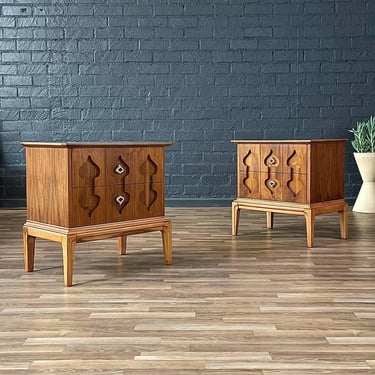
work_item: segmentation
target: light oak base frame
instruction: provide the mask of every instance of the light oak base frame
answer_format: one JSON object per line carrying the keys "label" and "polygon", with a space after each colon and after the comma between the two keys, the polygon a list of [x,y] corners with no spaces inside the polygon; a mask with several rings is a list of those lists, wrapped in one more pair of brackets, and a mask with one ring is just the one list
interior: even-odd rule
{"label": "light oak base frame", "polygon": [[306,221],[306,227],[307,247],[313,247],[314,241],[314,235],[315,217],[321,214],[325,214],[335,212],[339,213],[340,232],[341,238],[346,239],[348,236],[348,226],[347,203],[343,200],[336,200],[311,204],[305,204],[267,201],[251,199],[235,199],[232,204],[232,235],[237,237],[239,224],[240,210],[243,209],[261,211],[266,212],[266,221],[268,229],[272,229],[274,221],[274,213],[291,214],[304,216]]}
{"label": "light oak base frame", "polygon": [[126,244],[127,236],[130,235],[156,231],[161,231],[162,237],[164,257],[165,263],[169,266],[172,262],[172,227],[171,222],[163,217],[156,217],[156,218],[97,225],[71,228],[66,228],[27,220],[23,227],[24,259],[25,270],[31,273],[34,269],[35,239],[40,238],[61,243],[63,254],[64,286],[72,286],[73,272],[73,262],[75,245],[80,242],[84,242],[118,237],[118,253],[122,255],[126,254]]}

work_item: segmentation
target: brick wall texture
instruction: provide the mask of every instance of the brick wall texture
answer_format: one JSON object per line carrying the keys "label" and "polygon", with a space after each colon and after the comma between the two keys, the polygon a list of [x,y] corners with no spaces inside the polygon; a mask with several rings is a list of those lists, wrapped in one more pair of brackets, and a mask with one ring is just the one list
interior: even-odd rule
{"label": "brick wall texture", "polygon": [[[174,145],[166,150],[167,199],[208,199],[229,200],[235,196],[236,186],[235,146],[229,142],[233,139],[275,139],[350,138],[348,130],[358,122],[375,114],[375,0],[32,0],[0,0],[0,201],[1,206],[23,205],[25,197],[25,165],[22,141],[173,141]],[[362,183],[348,142],[346,157],[346,196],[349,202],[354,199]]]}

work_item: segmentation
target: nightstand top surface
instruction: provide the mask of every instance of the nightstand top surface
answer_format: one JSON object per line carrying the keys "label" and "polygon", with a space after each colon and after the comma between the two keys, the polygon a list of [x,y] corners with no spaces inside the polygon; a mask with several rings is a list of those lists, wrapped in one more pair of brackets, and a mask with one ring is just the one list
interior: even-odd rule
{"label": "nightstand top surface", "polygon": [[254,140],[233,140],[230,142],[238,144],[258,143],[271,144],[269,143],[282,144],[308,144],[315,143],[334,142],[345,142],[348,140],[346,139],[314,139],[306,140],[300,139],[302,140],[296,139],[288,140],[282,139],[284,140],[256,140],[252,139]]}
{"label": "nightstand top surface", "polygon": [[81,148],[104,147],[108,148],[111,147],[164,147],[169,146],[173,144],[172,142],[21,142],[22,145],[26,147],[52,148]]}

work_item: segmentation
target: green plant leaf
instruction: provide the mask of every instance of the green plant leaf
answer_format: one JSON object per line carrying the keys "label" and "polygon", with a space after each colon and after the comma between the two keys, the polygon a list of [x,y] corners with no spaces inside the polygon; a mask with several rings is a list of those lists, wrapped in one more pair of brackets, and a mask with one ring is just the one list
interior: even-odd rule
{"label": "green plant leaf", "polygon": [[362,153],[371,152],[375,152],[375,117],[371,116],[368,121],[358,121],[355,128],[348,131],[353,133],[354,138],[352,142],[351,142],[353,147],[356,152]]}

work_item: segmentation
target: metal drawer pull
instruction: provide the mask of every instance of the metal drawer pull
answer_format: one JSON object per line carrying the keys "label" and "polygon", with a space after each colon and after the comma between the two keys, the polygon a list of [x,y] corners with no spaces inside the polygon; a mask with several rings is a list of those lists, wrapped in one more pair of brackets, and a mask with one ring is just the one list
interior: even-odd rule
{"label": "metal drawer pull", "polygon": [[274,158],[270,158],[269,161],[270,164],[272,165],[276,163],[276,160]]}
{"label": "metal drawer pull", "polygon": [[116,168],[115,171],[117,174],[121,174],[124,173],[125,169],[123,166],[119,164]]}
{"label": "metal drawer pull", "polygon": [[269,183],[268,183],[271,188],[273,188],[277,185],[276,182],[277,181],[271,180],[270,179]]}
{"label": "metal drawer pull", "polygon": [[116,202],[120,205],[122,205],[124,203],[125,199],[126,198],[121,195],[120,195],[116,197]]}

